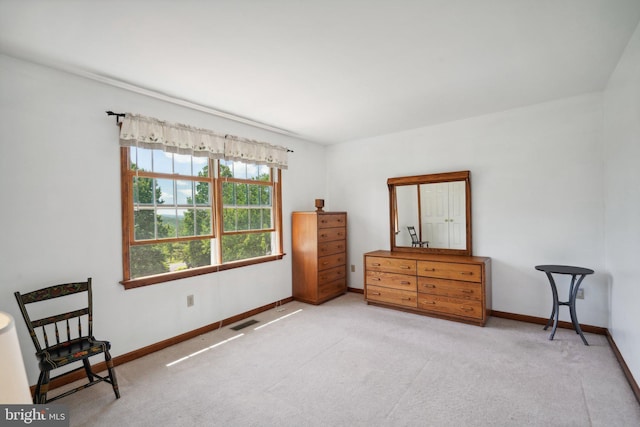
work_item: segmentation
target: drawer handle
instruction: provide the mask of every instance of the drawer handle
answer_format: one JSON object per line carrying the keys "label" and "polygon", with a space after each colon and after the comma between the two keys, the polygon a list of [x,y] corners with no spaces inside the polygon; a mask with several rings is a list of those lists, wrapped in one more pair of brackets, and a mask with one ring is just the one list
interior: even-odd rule
{"label": "drawer handle", "polygon": [[427,304],[435,305],[437,303],[434,301],[425,301],[422,303]]}
{"label": "drawer handle", "polygon": [[463,293],[470,294],[471,294],[475,291],[466,289],[461,291]]}
{"label": "drawer handle", "polygon": [[370,290],[370,294],[379,296],[382,294],[379,292],[371,292]]}
{"label": "drawer handle", "polygon": [[328,236],[325,234],[321,234],[321,238],[322,236],[323,238]]}
{"label": "drawer handle", "polygon": [[473,274],[473,272],[460,272],[461,275],[465,275],[472,276]]}
{"label": "drawer handle", "polygon": [[372,277],[371,280],[374,281],[381,281],[381,278],[377,277]]}
{"label": "drawer handle", "polygon": [[429,269],[425,268],[424,271],[429,271],[434,272],[437,270],[434,268]]}
{"label": "drawer handle", "polygon": [[428,288],[435,289],[436,287],[436,285],[430,284],[424,284],[423,287]]}
{"label": "drawer handle", "polygon": [[400,268],[403,269],[411,269],[411,267],[406,265],[401,265]]}
{"label": "drawer handle", "polygon": [[406,298],[401,298],[402,301],[410,301],[413,299],[410,297],[404,297]]}
{"label": "drawer handle", "polygon": [[329,263],[330,262],[325,262],[327,261],[323,262],[323,265],[328,265]]}
{"label": "drawer handle", "polygon": [[342,232],[338,232],[337,234],[338,236],[342,236],[344,234]]}
{"label": "drawer handle", "polygon": [[470,312],[474,311],[473,308],[466,307],[462,307],[461,309],[466,312]]}
{"label": "drawer handle", "polygon": [[379,263],[373,263],[370,265],[377,267],[381,266],[381,264]]}
{"label": "drawer handle", "polygon": [[321,223],[327,223],[327,221],[323,219],[322,221],[321,219]]}
{"label": "drawer handle", "polygon": [[400,284],[407,285],[411,284],[411,282],[407,281],[401,281]]}

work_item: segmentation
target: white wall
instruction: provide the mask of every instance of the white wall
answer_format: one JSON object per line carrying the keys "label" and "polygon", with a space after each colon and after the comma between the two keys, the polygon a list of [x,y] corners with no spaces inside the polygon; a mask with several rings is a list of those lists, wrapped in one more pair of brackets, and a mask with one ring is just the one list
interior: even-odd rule
{"label": "white wall", "polygon": [[[546,276],[533,268],[539,264],[567,264],[593,268],[597,273],[584,280],[585,299],[576,305],[580,323],[606,327],[608,320],[608,275],[604,269],[602,126],[602,94],[587,95],[429,127],[345,143],[330,147],[327,156],[329,204],[349,212],[349,263],[356,265],[356,273],[350,273],[350,287],[363,287],[363,252],[389,248],[389,218],[387,178],[392,177],[464,170],[471,170],[473,234],[473,255],[492,257],[493,270],[493,310],[543,317],[550,316],[552,296]],[[560,319],[570,321],[568,309],[562,308]],[[566,294],[566,281],[560,291]]]}
{"label": "white wall", "polygon": [[640,312],[637,305],[640,300],[639,258],[640,250],[640,147],[640,26],[638,26],[607,86],[604,97],[604,138],[605,160],[605,222],[606,242],[605,259],[611,291],[610,331],[619,349],[636,380],[640,380]]}
{"label": "white wall", "polygon": [[[290,217],[293,210],[314,210],[314,198],[325,197],[325,149],[321,146],[261,130],[68,74],[0,55],[0,180],[4,193],[0,219],[2,238],[0,261],[0,310],[8,312],[16,318],[22,348],[31,384],[36,382],[38,370],[33,356],[34,350],[13,296],[14,291],[26,292],[44,286],[92,277],[94,285],[95,331],[96,337],[112,340],[112,354],[116,356],[278,300],[291,296],[291,258],[288,254],[283,260],[125,291],[118,282],[122,279],[118,128],[113,117],[106,117],[105,110],[130,111],[163,119],[267,141],[293,149],[289,170],[283,172],[284,251],[290,253]],[[195,307],[187,308],[186,297],[189,293],[195,295]]]}

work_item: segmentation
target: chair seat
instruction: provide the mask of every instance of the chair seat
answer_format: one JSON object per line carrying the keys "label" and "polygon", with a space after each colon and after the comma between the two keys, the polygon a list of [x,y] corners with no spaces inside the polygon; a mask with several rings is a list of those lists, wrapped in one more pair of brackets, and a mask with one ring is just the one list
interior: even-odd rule
{"label": "chair seat", "polygon": [[44,349],[36,354],[40,361],[40,369],[47,370],[51,370],[68,364],[73,362],[82,360],[88,357],[110,350],[110,342],[97,340],[93,337],[82,337],[73,340],[54,345]]}

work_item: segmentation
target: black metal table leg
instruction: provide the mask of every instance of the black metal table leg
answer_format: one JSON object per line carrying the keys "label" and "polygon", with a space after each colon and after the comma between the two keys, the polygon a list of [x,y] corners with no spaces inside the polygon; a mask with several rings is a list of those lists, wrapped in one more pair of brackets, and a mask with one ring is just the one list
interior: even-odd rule
{"label": "black metal table leg", "polygon": [[[553,340],[556,332],[559,314],[559,301],[556,284],[553,278],[552,274],[547,272],[547,276],[549,280],[551,286],[553,299],[553,312],[552,310],[553,326],[552,331],[549,337],[549,340]],[[546,331],[546,326],[545,329]]]}

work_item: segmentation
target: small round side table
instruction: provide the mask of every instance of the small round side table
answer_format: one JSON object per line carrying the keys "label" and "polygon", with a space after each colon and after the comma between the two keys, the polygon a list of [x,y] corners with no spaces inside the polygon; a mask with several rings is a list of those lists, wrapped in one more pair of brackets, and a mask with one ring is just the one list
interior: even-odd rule
{"label": "small round side table", "polygon": [[[557,327],[558,322],[559,306],[564,305],[569,307],[571,319],[576,333],[580,335],[584,344],[589,345],[583,334],[578,321],[575,308],[575,300],[581,283],[586,276],[595,273],[590,269],[580,267],[559,265],[537,265],[535,269],[546,273],[551,286],[553,298],[553,306],[551,315],[544,329],[547,330],[553,319],[553,328],[548,340],[553,340]],[[571,283],[569,291],[569,302],[560,302],[558,298],[558,294],[553,274],[571,275]]]}

